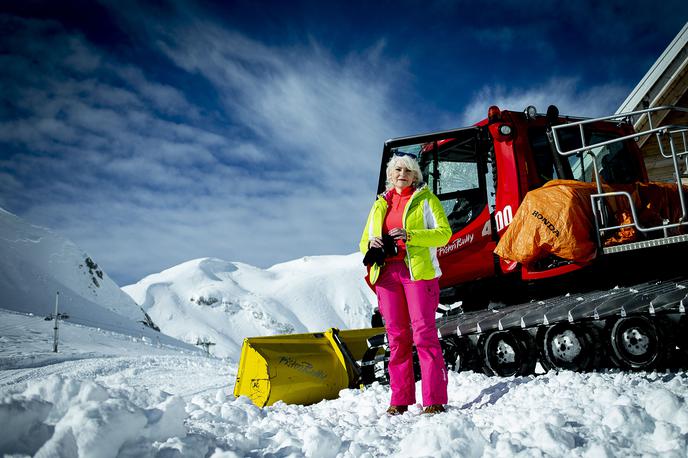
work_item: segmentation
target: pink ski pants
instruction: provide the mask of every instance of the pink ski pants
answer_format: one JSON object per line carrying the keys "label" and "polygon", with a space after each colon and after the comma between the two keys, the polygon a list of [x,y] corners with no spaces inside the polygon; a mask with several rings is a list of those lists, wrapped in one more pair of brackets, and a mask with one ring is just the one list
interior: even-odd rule
{"label": "pink ski pants", "polygon": [[387,263],[384,267],[376,284],[376,291],[380,311],[384,319],[389,343],[390,355],[388,367],[392,394],[390,405],[410,405],[416,402],[412,350],[412,346],[415,342],[421,370],[423,406],[447,403],[447,374],[435,324],[435,315],[439,300],[439,288],[438,279],[411,281],[408,268],[403,260]]}

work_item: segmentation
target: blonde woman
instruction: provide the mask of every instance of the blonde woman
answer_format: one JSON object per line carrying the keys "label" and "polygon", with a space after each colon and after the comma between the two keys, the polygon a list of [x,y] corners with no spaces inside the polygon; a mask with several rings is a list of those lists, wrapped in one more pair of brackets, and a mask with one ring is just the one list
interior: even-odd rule
{"label": "blonde woman", "polygon": [[383,265],[373,264],[370,269],[369,280],[374,286],[378,299],[378,305],[384,320],[389,343],[390,357],[388,366],[392,395],[387,413],[391,415],[403,414],[416,401],[412,349],[415,344],[420,363],[424,414],[444,412],[447,401],[447,374],[435,324],[435,313],[440,300],[438,278],[441,274],[435,250],[446,244],[452,234],[447,218],[438,199],[422,181],[422,174],[414,154],[397,151],[386,165],[387,189],[373,204],[360,243],[360,249],[364,255],[370,248],[383,248],[382,234],[388,234],[396,240],[398,251],[396,255],[386,258]]}

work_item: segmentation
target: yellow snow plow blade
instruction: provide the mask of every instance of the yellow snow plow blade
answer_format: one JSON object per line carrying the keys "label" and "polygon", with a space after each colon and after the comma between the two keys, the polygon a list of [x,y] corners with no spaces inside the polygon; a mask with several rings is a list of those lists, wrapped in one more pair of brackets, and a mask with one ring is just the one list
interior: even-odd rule
{"label": "yellow snow plow blade", "polygon": [[234,396],[248,396],[258,407],[269,406],[280,400],[286,403],[307,405],[326,399],[336,398],[340,390],[356,386],[359,373],[356,361],[361,359],[367,348],[366,338],[383,333],[384,328],[375,328],[340,331],[332,327],[327,332],[246,338],[243,343],[240,362],[234,389]]}

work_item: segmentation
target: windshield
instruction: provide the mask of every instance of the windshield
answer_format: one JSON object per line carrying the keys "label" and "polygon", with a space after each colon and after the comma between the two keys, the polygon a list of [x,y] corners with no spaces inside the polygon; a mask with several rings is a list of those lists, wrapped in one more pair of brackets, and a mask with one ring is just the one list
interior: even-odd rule
{"label": "windshield", "polygon": [[488,195],[486,182],[493,184],[491,168],[486,167],[486,156],[480,149],[479,130],[472,128],[421,138],[420,142],[395,146],[390,150],[397,154],[412,154],[417,156],[424,181],[440,200],[453,232],[457,232],[477,217],[487,205],[489,195],[494,196],[494,190]]}

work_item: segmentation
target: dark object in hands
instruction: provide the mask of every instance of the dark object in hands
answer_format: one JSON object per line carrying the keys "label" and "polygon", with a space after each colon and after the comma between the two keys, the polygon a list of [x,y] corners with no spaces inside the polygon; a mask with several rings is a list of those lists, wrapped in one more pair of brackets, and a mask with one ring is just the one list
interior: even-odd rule
{"label": "dark object in hands", "polygon": [[390,257],[396,255],[398,252],[398,248],[395,239],[391,236],[387,234],[382,236],[383,244],[383,248],[370,248],[365,255],[363,261],[363,265],[370,266],[376,263],[378,266],[382,266],[386,257]]}

